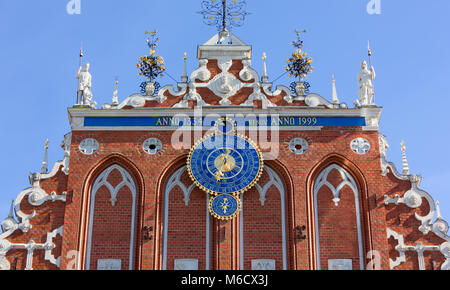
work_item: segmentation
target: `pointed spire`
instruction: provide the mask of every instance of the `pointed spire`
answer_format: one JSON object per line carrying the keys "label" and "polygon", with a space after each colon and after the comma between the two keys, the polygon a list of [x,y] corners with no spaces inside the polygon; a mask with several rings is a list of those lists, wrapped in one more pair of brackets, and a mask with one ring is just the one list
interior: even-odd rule
{"label": "pointed spire", "polygon": [[12,200],[11,203],[10,209],[9,213],[8,218],[13,218],[13,212],[14,204],[14,200]]}
{"label": "pointed spire", "polygon": [[442,219],[441,213],[439,205],[439,201],[437,201],[436,204],[437,215],[437,219]]}
{"label": "pointed spire", "polygon": [[403,140],[401,143],[402,157],[402,161],[403,175],[410,175],[410,170],[408,164],[408,162],[406,156],[406,150],[405,143]]}
{"label": "pointed spire", "polygon": [[187,83],[188,82],[187,71],[187,67],[186,62],[187,58],[187,54],[185,51],[183,58],[184,61],[183,72],[181,79],[181,80],[183,83]]}
{"label": "pointed spire", "polygon": [[332,103],[337,105],[339,104],[339,100],[338,98],[336,86],[335,81],[335,77],[333,73],[332,78]]}
{"label": "pointed spire", "polygon": [[262,83],[268,83],[269,78],[267,74],[267,67],[266,62],[267,56],[265,52],[264,52],[262,57],[263,63],[263,75],[261,79]]}
{"label": "pointed spire", "polygon": [[113,94],[112,101],[111,105],[113,106],[117,106],[119,104],[118,99],[118,77],[115,77],[114,88]]}
{"label": "pointed spire", "polygon": [[45,146],[45,151],[44,158],[42,163],[41,174],[47,174],[48,170],[48,144],[49,142],[47,138]]}

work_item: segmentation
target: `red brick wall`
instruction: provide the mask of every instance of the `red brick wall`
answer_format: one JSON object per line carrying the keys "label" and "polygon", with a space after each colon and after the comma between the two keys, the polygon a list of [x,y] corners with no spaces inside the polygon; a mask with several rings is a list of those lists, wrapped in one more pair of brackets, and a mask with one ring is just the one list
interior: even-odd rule
{"label": "red brick wall", "polygon": [[[90,265],[90,269],[97,269],[97,263],[98,259],[120,259],[122,262],[122,270],[128,270],[130,263],[130,253],[132,226],[132,210],[133,200],[131,192],[128,187],[124,187],[119,191],[116,204],[112,207],[111,198],[111,192],[103,185],[97,192],[95,196],[95,208],[93,220],[92,231]],[[112,182],[112,185],[120,183],[123,178],[115,177],[116,182]]]}
{"label": "red brick wall", "polygon": [[169,201],[168,224],[167,257],[167,270],[174,270],[174,259],[198,259],[199,270],[206,270],[206,193],[196,188],[191,194],[188,207],[185,205],[183,191],[177,186],[170,192]]}
{"label": "red brick wall", "polygon": [[[60,195],[63,189],[68,191],[68,203],[48,202],[39,207],[31,207],[25,199],[21,207],[28,214],[36,209],[38,215],[30,221],[34,228],[28,233],[15,232],[8,240],[14,243],[26,243],[31,239],[38,243],[45,241],[46,234],[64,224],[64,239],[56,242],[55,257],[61,252],[61,269],[66,269],[73,257],[68,254],[74,250],[79,252],[83,261],[86,250],[89,190],[98,175],[111,164],[120,164],[132,175],[140,194],[137,199],[136,222],[136,269],[161,269],[162,215],[165,176],[170,176],[176,166],[183,164],[188,150],[175,150],[170,144],[173,131],[161,131],[153,133],[148,131],[120,132],[101,131],[91,132],[73,131],[69,178],[60,172],[54,178],[40,182],[48,194],[54,191]],[[395,242],[387,239],[386,231],[388,227],[405,236],[405,243],[409,245],[417,243],[439,245],[444,241],[433,234],[425,236],[417,230],[419,223],[414,216],[415,212],[425,216],[429,206],[425,200],[422,208],[414,210],[403,205],[386,207],[383,201],[385,193],[392,198],[395,194],[402,194],[411,187],[409,181],[400,181],[391,175],[382,178],[379,155],[378,132],[364,131],[359,128],[342,127],[338,128],[324,128],[319,131],[280,131],[279,155],[272,165],[277,163],[282,170],[278,170],[281,178],[290,182],[285,184],[287,189],[286,204],[288,251],[290,269],[316,269],[314,260],[315,252],[311,197],[312,193],[311,187],[318,174],[331,162],[337,163],[353,174],[360,187],[361,213],[365,251],[372,249],[380,252],[382,269],[389,269],[389,258],[396,258]],[[185,206],[181,193],[174,190],[170,203],[172,212],[169,222],[169,241],[175,241],[169,243],[168,269],[175,258],[186,258],[187,254],[199,257],[200,268],[204,268],[205,246],[205,197],[203,193],[194,191],[189,206]],[[253,189],[244,196],[244,222],[249,231],[245,233],[244,238],[255,234],[252,227],[273,233],[273,250],[263,241],[258,245],[244,247],[245,267],[249,268],[249,260],[264,255],[270,251],[272,258],[277,259],[277,267],[281,266],[278,242],[279,228],[278,222],[271,221],[270,226],[259,225],[251,216],[252,212],[265,221],[279,216],[279,195],[269,192],[265,207],[261,207],[258,196]],[[100,144],[100,151],[90,156],[80,154],[78,147],[83,138],[96,138]],[[163,150],[155,156],[146,154],[142,149],[142,141],[154,136],[163,142]],[[358,155],[351,151],[350,142],[357,137],[365,137],[373,146],[367,155]],[[294,155],[289,149],[289,141],[295,137],[304,137],[310,144],[309,150],[303,155]],[[34,261],[34,269],[55,269],[50,263],[42,260],[43,251],[36,250]],[[354,211],[348,204],[348,212],[343,213],[331,212],[335,208],[333,203],[329,207],[330,214],[348,216],[347,227],[341,227],[341,231],[353,227]],[[407,262],[396,269],[417,269],[417,254],[407,253]],[[17,266],[24,268],[24,251],[18,250],[8,252],[8,259],[13,263],[15,257],[19,258]],[[443,257],[436,251],[431,254],[426,253],[426,268],[431,268],[432,259],[442,265]],[[307,240],[295,239],[295,227],[307,225]],[[152,240],[142,241],[142,226],[153,226]],[[345,191],[338,209],[346,207]],[[233,249],[233,255],[238,255],[238,251]],[[324,226],[332,227],[325,221]],[[327,204],[332,203],[327,196]],[[180,234],[184,239],[177,239]]]}
{"label": "red brick wall", "polygon": [[[318,192],[317,199],[318,227],[321,269],[328,269],[328,259],[352,259],[353,270],[360,270],[360,260],[355,200],[355,195],[350,187],[346,185],[341,191],[339,204],[336,206],[333,200],[333,195],[330,189],[326,186],[322,186]],[[336,187],[341,183],[342,177],[338,174],[335,168],[329,175],[327,180]]]}
{"label": "red brick wall", "polygon": [[[281,202],[280,193],[275,186],[271,186],[267,191],[266,200],[264,206],[261,205],[259,192],[254,188],[244,194],[243,203],[243,211],[244,235],[243,239],[244,243],[244,269],[251,270],[251,261],[254,259],[272,259],[276,260],[276,270],[283,270],[282,218],[281,213]],[[266,179],[262,181],[261,185],[265,184]]]}

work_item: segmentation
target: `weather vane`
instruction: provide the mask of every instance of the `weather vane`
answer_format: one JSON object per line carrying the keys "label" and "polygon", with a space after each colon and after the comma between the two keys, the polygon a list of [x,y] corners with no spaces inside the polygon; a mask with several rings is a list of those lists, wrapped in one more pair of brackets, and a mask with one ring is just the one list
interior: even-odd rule
{"label": "weather vane", "polygon": [[210,26],[216,26],[219,31],[229,31],[234,27],[238,27],[243,26],[246,16],[250,14],[246,12],[246,8],[247,4],[245,0],[202,0],[202,11],[198,13],[203,14],[203,19],[204,23]]}
{"label": "weather vane", "polygon": [[304,30],[300,31],[296,29],[295,28],[294,32],[297,36],[297,41],[295,41],[292,43],[294,47],[298,48],[296,49],[301,49],[303,47],[303,43],[304,43],[301,39],[301,35],[302,33],[306,33],[308,31]]}

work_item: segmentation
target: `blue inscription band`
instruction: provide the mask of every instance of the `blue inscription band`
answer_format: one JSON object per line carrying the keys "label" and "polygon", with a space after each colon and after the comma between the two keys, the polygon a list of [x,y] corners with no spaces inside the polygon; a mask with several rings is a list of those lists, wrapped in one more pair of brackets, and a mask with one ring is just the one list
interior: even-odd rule
{"label": "blue inscription band", "polygon": [[[84,117],[84,127],[157,127],[171,129],[176,129],[185,126],[192,126],[213,127],[218,117],[196,117],[162,116],[160,117]],[[277,126],[282,127],[362,127],[367,125],[364,117],[326,117],[292,116],[266,116],[264,117],[240,117],[232,118],[236,123],[238,127],[263,126],[268,128]]]}

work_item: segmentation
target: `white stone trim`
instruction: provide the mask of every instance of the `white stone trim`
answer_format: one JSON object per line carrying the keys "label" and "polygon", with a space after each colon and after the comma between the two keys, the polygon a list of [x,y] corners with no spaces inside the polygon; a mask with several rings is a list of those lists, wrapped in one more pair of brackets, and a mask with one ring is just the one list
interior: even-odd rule
{"label": "white stone trim", "polygon": [[98,151],[100,146],[98,141],[96,139],[90,138],[86,138],[81,141],[78,148],[81,153],[85,155],[91,155],[97,152]]}
{"label": "white stone trim", "polygon": [[[128,187],[132,195],[132,218],[130,230],[130,245],[129,266],[129,270],[133,270],[134,260],[134,247],[136,219],[136,207],[137,191],[135,183],[130,174],[123,168],[116,164],[109,167],[98,176],[92,187],[91,192],[90,202],[89,225],[88,241],[86,255],[86,270],[90,269],[91,250],[92,240],[92,234],[95,210],[95,197],[98,190],[104,185],[109,191],[111,195],[111,201],[113,207],[117,201],[117,196],[120,190],[124,187]],[[112,186],[107,180],[110,174],[113,170],[118,170],[122,176],[122,182],[115,187]]]}
{"label": "white stone trim", "polygon": [[175,259],[174,262],[174,270],[193,271],[199,270],[198,269],[198,259]]}
{"label": "white stone trim", "polygon": [[[361,222],[360,204],[358,187],[355,181],[351,175],[343,168],[336,164],[332,164],[322,171],[316,179],[314,183],[314,188],[313,195],[314,201],[315,231],[316,235],[315,240],[316,240],[317,258],[318,269],[321,270],[320,255],[319,226],[318,221],[318,211],[317,196],[319,191],[323,186],[327,186],[331,191],[334,197],[333,200],[338,207],[340,199],[339,197],[341,189],[345,186],[349,186],[352,190],[355,196],[355,205],[357,224],[358,240],[360,263],[360,270],[364,270],[364,259],[363,244]],[[328,175],[334,169],[339,172],[343,180],[340,185],[336,188],[330,183],[327,181]]]}
{"label": "white stone trim", "polygon": [[253,272],[254,270],[258,271],[265,270],[263,271],[272,270],[276,270],[276,261],[272,259],[256,259],[251,261],[252,268],[251,269]]}
{"label": "white stone trim", "polygon": [[[12,218],[8,218],[9,229],[5,232],[0,235],[0,239],[4,239],[8,237],[17,230],[19,229],[23,232],[28,232],[32,227],[30,220],[37,215],[36,211],[34,211],[30,214],[25,214],[21,209],[21,204],[24,198],[28,196],[28,202],[33,206],[37,207],[43,204],[48,201],[53,201],[51,202],[59,201],[66,202],[66,192],[63,192],[60,196],[53,192],[49,195],[40,187],[40,180],[48,178],[48,174],[45,175],[37,173],[33,173],[35,174],[30,174],[29,179],[32,187],[24,190],[19,194],[14,202],[14,210],[19,222]],[[60,166],[55,166],[54,170]],[[44,175],[47,178],[43,178]]]}
{"label": "white stone trim", "polygon": [[354,153],[360,155],[364,155],[370,152],[371,146],[370,142],[367,139],[360,137],[353,139],[350,144],[350,147]]}
{"label": "white stone trim", "polygon": [[26,244],[17,244],[11,243],[4,239],[0,239],[0,261],[3,265],[0,265],[0,270],[10,270],[10,264],[6,259],[6,255],[10,250],[15,249],[22,249],[27,250],[26,266],[24,270],[33,270],[33,259],[35,250],[45,250],[45,255],[44,259],[48,261],[53,264],[59,268],[60,266],[60,257],[55,258],[51,252],[55,248],[55,244],[53,242],[54,238],[58,235],[62,236],[63,232],[63,226],[62,226],[52,232],[47,233],[47,238],[45,244],[36,244],[32,239]]}
{"label": "white stone trim", "polygon": [[64,151],[64,158],[62,162],[63,166],[64,165],[62,170],[67,176],[69,173],[70,157],[71,145],[72,137],[72,133],[69,133],[64,136],[64,140],[62,142],[61,147]]}
{"label": "white stone trim", "polygon": [[329,259],[328,262],[328,270],[352,270],[353,266],[352,265],[352,259]]}
{"label": "white stone trim", "polygon": [[49,261],[53,264],[60,268],[60,261],[61,257],[55,258],[51,251],[55,246],[53,243],[53,239],[59,234],[62,238],[63,236],[63,226],[62,226],[57,229],[56,229],[52,232],[47,234],[47,238],[46,243],[48,246],[45,250],[45,260]]}
{"label": "white stone trim", "polygon": [[[405,252],[410,251],[414,251],[418,253],[418,258],[419,270],[425,270],[425,266],[424,253],[426,251],[440,251],[444,251],[449,249],[447,243],[445,243],[440,246],[432,246],[424,245],[420,242],[413,246],[409,246],[404,244],[404,240],[403,236],[388,228],[387,233],[387,238],[394,237],[394,239],[398,241],[398,245],[394,249],[399,253],[399,257],[395,260],[390,259],[390,264],[391,270],[398,266],[402,263],[406,262]],[[448,256],[446,256],[447,259],[445,263],[448,264],[449,262]]]}
{"label": "white stone trim", "polygon": [[118,270],[122,270],[122,260],[118,259],[99,259],[97,262],[97,270],[110,270],[114,271]]}

